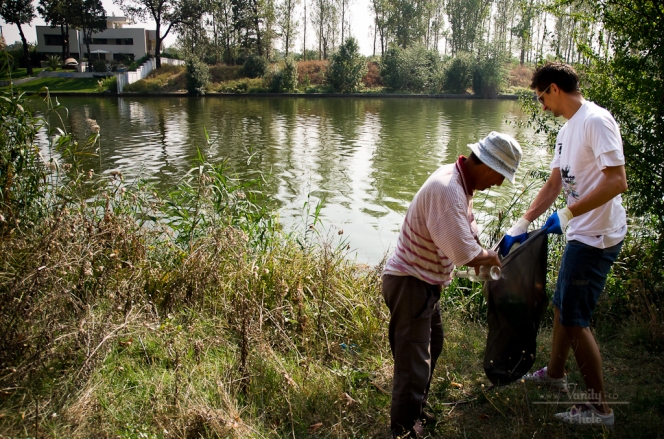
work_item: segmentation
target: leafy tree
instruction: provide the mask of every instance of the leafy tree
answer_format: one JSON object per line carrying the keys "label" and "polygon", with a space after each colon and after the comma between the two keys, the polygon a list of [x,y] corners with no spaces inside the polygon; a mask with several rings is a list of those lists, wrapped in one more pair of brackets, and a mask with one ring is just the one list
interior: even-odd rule
{"label": "leafy tree", "polygon": [[465,93],[471,84],[472,82],[473,64],[473,59],[470,53],[464,52],[466,53],[459,53],[450,61],[445,70],[444,79],[444,90],[455,93]]}
{"label": "leafy tree", "polygon": [[334,0],[313,0],[312,4],[313,8],[311,21],[315,28],[315,32],[319,43],[319,59],[327,59],[330,48],[334,47],[334,36],[338,17],[336,5]]}
{"label": "leafy tree", "polygon": [[533,0],[522,0],[518,3],[520,11],[520,19],[516,26],[511,29],[513,35],[519,38],[520,42],[520,65],[524,65],[525,58],[525,54],[529,47],[532,41],[532,34],[533,22],[536,12]]}
{"label": "leafy tree", "polygon": [[297,87],[298,83],[298,79],[297,64],[292,57],[287,57],[285,61],[285,65],[282,71],[283,78],[282,81],[282,87],[284,91],[294,91]]}
{"label": "leafy tree", "polygon": [[[388,27],[388,20],[389,16],[388,13],[389,7],[388,0],[371,0],[371,9],[373,10],[375,17],[374,23],[375,29],[378,33],[380,37],[381,55],[382,57],[387,49]],[[374,56],[375,54],[375,46],[374,48]]]}
{"label": "leafy tree", "polygon": [[0,4],[0,16],[9,24],[16,24],[18,28],[23,47],[23,53],[28,75],[32,76],[33,74],[29,51],[29,45],[22,29],[21,24],[29,24],[35,17],[35,9],[30,0],[3,0]]}
{"label": "leafy tree", "polygon": [[[664,226],[664,3],[647,0],[612,0],[597,3],[594,7],[594,15],[601,20],[604,29],[599,39],[603,47],[593,49],[589,46],[580,47],[592,61],[588,67],[584,68],[584,95],[609,110],[620,125],[623,140],[629,186],[627,199],[629,208],[633,215],[647,216],[654,220],[654,230],[659,230],[659,248],[664,252],[664,236],[661,232]],[[612,37],[607,43],[607,34]]]}
{"label": "leafy tree", "polygon": [[39,0],[39,4],[36,8],[47,24],[54,28],[60,26],[62,42],[62,59],[65,60],[70,57],[69,34],[69,29],[75,27],[76,13],[71,12],[78,10],[78,0]]}
{"label": "leafy tree", "polygon": [[472,52],[478,39],[481,27],[483,22],[488,15],[490,11],[491,0],[447,0],[446,5],[446,9],[451,30],[452,55],[454,55],[460,52]]}
{"label": "leafy tree", "polygon": [[239,35],[241,46],[249,53],[256,53],[260,56],[269,56],[271,44],[271,39],[273,38],[274,4],[272,0],[231,0],[233,15],[234,26]]}
{"label": "leafy tree", "polygon": [[363,77],[366,71],[366,63],[364,58],[359,52],[359,47],[356,40],[352,37],[347,39],[345,43],[341,45],[338,51],[333,54],[328,71],[328,80],[335,90],[345,93],[358,91],[361,85]]}
{"label": "leafy tree", "polygon": [[397,45],[405,49],[420,41],[425,32],[426,27],[423,21],[425,14],[426,1],[398,0],[388,0],[390,5],[389,9],[390,13],[388,21],[388,25]]}
{"label": "leafy tree", "polygon": [[205,94],[207,85],[208,85],[210,80],[209,67],[203,62],[197,59],[189,58],[186,63],[186,72],[185,74],[187,90],[190,95],[197,96],[201,96]]}
{"label": "leafy tree", "polygon": [[246,59],[244,64],[243,69],[245,75],[251,78],[255,78],[264,76],[267,72],[269,64],[266,58],[253,54]]}
{"label": "leafy tree", "polygon": [[74,24],[81,29],[87,50],[88,58],[91,51],[90,48],[90,42],[94,33],[102,31],[107,28],[107,21],[106,12],[102,4],[101,0],[83,0],[77,3],[76,19]]}
{"label": "leafy tree", "polygon": [[518,9],[518,2],[513,0],[496,0],[496,8],[494,16],[493,14],[494,24],[494,31],[493,40],[498,46],[497,48],[502,51],[508,51],[507,46],[508,36],[513,35],[510,31],[511,29],[511,25],[514,21],[517,15]]}
{"label": "leafy tree", "polygon": [[[133,21],[144,21],[151,20],[155,22],[156,28],[156,40],[155,49],[156,67],[161,68],[161,49],[164,38],[169,34],[172,29],[189,24],[194,25],[202,18],[204,4],[199,0],[113,0],[116,5],[120,7],[124,14]],[[162,33],[163,27],[167,28]]]}
{"label": "leafy tree", "polygon": [[288,57],[290,50],[294,43],[294,40],[297,35],[297,28],[299,24],[295,17],[295,9],[300,1],[297,0],[283,0],[277,7],[277,25],[280,30],[286,57]]}
{"label": "leafy tree", "polygon": [[408,49],[404,49],[395,46],[390,48],[386,53],[381,62],[381,76],[383,83],[393,90],[406,90],[416,92],[433,91],[439,89],[441,80],[440,75],[442,65],[440,57],[437,51],[433,50],[427,50],[422,44]]}
{"label": "leafy tree", "polygon": [[506,60],[499,50],[493,49],[480,54],[475,61],[473,68],[472,85],[474,94],[486,98],[492,98],[496,97],[504,85],[506,74],[504,67]]}
{"label": "leafy tree", "polygon": [[233,15],[231,0],[213,0],[210,4],[209,18],[207,24],[211,27],[214,64],[218,63],[220,56],[226,63],[231,64],[236,62],[238,37],[235,29]]}

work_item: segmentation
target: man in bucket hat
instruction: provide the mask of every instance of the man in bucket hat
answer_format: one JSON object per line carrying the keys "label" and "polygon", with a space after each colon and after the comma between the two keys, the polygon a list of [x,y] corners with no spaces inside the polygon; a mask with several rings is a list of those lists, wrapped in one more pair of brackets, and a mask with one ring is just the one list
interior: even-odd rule
{"label": "man in bucket hat", "polygon": [[475,191],[501,185],[505,178],[513,183],[522,153],[518,142],[510,136],[492,131],[487,137],[470,146],[472,152],[469,158],[461,156],[455,163],[442,166],[431,175],[416,194],[407,211],[394,253],[384,267],[382,293],[390,312],[389,339],[394,361],[394,373],[391,412],[391,429],[394,437],[420,437],[423,433],[422,423],[434,421],[434,416],[423,411],[427,398],[432,375],[443,345],[443,328],[438,304],[442,288],[449,285],[454,267],[464,265],[478,269],[482,266],[501,266],[497,252],[482,248],[479,243],[477,227],[472,210],[472,199]]}

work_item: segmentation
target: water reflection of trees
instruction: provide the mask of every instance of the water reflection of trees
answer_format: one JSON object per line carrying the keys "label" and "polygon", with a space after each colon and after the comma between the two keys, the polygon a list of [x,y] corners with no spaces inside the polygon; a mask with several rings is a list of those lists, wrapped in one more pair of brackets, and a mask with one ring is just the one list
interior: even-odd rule
{"label": "water reflection of trees", "polygon": [[[505,119],[519,117],[516,103],[503,101],[453,100],[401,98],[321,98],[307,97],[297,98],[249,97],[163,98],[67,99],[62,103],[70,109],[70,127],[77,136],[85,131],[85,118],[96,119],[101,128],[101,162],[104,171],[119,168],[129,180],[138,177],[149,178],[161,191],[168,191],[196,162],[199,150],[213,163],[226,162],[229,174],[248,180],[267,176],[263,186],[263,200],[280,209],[281,217],[292,223],[300,221],[305,201],[327,200],[322,214],[328,225],[341,225],[365,247],[372,241],[384,241],[377,251],[378,259],[398,229],[407,206],[425,179],[441,164],[454,162],[459,154],[469,154],[468,144],[476,141],[492,130],[501,130],[520,135],[516,127],[506,125]],[[541,165],[542,159],[525,148],[526,170]],[[92,158],[90,167],[99,167],[99,158]]]}

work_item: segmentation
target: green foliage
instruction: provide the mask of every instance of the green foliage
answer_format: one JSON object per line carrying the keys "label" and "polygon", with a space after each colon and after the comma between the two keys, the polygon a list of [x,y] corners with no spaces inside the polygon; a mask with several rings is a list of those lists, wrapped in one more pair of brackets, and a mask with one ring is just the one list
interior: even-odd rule
{"label": "green foliage", "polygon": [[383,84],[394,90],[404,90],[416,92],[437,91],[440,89],[441,60],[439,54],[434,50],[429,51],[422,46],[417,46],[406,49],[392,46],[386,53],[381,62],[381,76]]}
{"label": "green foliage", "polygon": [[283,69],[279,70],[271,75],[269,79],[270,87],[270,91],[275,93],[286,92],[293,92],[297,87],[297,65],[291,56],[285,59]]}
{"label": "green foliage", "polygon": [[91,64],[93,72],[107,72],[107,65],[106,60],[102,59],[93,60]]}
{"label": "green foliage", "polygon": [[189,59],[186,63],[186,86],[189,94],[195,96],[201,96],[205,94],[209,81],[210,76],[209,71],[209,67],[202,61],[195,59]]}
{"label": "green foliage", "polygon": [[359,52],[359,47],[355,38],[348,38],[344,44],[342,44],[338,51],[332,55],[327,75],[328,82],[335,90],[344,93],[349,93],[356,92],[361,88],[362,82],[362,78],[366,71],[366,64],[363,57]]}
{"label": "green foliage", "polygon": [[151,54],[147,54],[141,58],[137,60],[135,60],[129,65],[128,69],[129,71],[133,71],[137,70],[137,69],[151,58]]}
{"label": "green foliage", "polygon": [[476,59],[473,67],[472,86],[474,94],[486,98],[492,98],[497,96],[505,84],[507,74],[505,70],[503,57],[492,54],[487,54]]}
{"label": "green foliage", "polygon": [[49,55],[48,58],[48,64],[51,71],[56,71],[62,64],[62,60],[60,56],[58,55]]}
{"label": "green foliage", "polygon": [[267,73],[269,65],[268,61],[266,58],[253,54],[248,57],[244,63],[243,69],[245,77],[254,78],[263,77]]}
{"label": "green foliage", "polygon": [[[627,205],[630,212],[637,216],[652,216],[656,221],[652,226],[659,231],[664,229],[664,141],[664,19],[661,3],[642,0],[632,1],[619,0],[615,2],[597,3],[594,7],[594,13],[602,21],[607,33],[611,34],[610,47],[613,53],[611,57],[606,58],[607,47],[600,48],[600,52],[595,52],[589,47],[581,47],[586,55],[592,59],[591,65],[579,67],[583,77],[583,91],[586,97],[609,110],[620,125],[624,148],[628,182]],[[664,235],[659,233],[660,251],[664,253]]]}
{"label": "green foliage", "polygon": [[298,79],[297,64],[292,57],[287,57],[285,61],[284,69],[282,71],[282,87],[284,91],[290,92],[294,91],[297,87]]}
{"label": "green foliage", "polygon": [[472,55],[469,53],[457,53],[457,55],[449,61],[444,74],[444,90],[454,93],[466,93],[472,82],[474,61]]}
{"label": "green foliage", "polygon": [[1,93],[0,99],[0,230],[4,229],[7,224],[14,224],[18,220],[26,216],[40,200],[44,193],[46,169],[38,147],[35,143],[36,134],[43,125],[42,120],[33,116],[32,112],[25,105],[25,99],[23,95],[16,95],[9,93]]}

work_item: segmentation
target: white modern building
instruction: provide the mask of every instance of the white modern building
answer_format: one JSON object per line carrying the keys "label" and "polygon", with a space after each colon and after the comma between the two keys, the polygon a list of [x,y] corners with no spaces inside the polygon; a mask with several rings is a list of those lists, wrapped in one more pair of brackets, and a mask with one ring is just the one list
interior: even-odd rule
{"label": "white modern building", "polygon": [[[130,24],[126,17],[107,17],[107,29],[103,31],[93,34],[90,43],[91,54],[87,54],[87,49],[82,31],[69,29],[69,38],[70,56],[79,60],[83,58],[92,59],[102,58],[108,61],[114,60],[119,61],[132,61],[141,58],[147,54],[154,55],[156,40],[156,31],[142,28],[128,28],[123,26]],[[41,26],[36,26],[37,42],[37,50],[42,53],[51,54],[62,54],[62,36],[59,27]]]}

